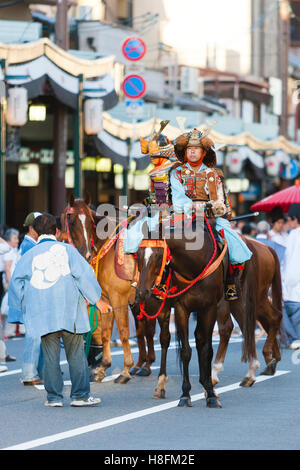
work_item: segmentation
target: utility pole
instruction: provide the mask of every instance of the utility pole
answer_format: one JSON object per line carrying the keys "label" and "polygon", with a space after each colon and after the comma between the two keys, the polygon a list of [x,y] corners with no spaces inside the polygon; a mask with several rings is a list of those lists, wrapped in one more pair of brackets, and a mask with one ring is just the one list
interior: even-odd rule
{"label": "utility pole", "polygon": [[[68,110],[66,106],[58,101],[56,100],[54,114],[54,125],[53,129],[54,137],[54,162],[52,172],[51,203],[51,210],[54,215],[60,215],[65,208],[66,202],[65,174],[66,166],[66,160],[68,137]],[[55,32],[55,44],[65,50],[69,50],[69,37],[68,12],[68,0],[57,0],[57,6]]]}
{"label": "utility pole", "polygon": [[282,85],[282,112],[280,118],[280,134],[289,139],[288,132],[288,79],[289,57],[290,35],[290,8],[288,0],[282,0],[280,4],[280,65]]}

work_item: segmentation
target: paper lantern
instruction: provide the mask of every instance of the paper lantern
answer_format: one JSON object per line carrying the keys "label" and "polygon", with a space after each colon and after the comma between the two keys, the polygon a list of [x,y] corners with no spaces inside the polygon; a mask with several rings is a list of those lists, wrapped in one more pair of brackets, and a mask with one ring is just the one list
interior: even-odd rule
{"label": "paper lantern", "polygon": [[8,89],[7,107],[6,116],[6,120],[8,125],[13,126],[22,126],[26,124],[27,120],[28,104],[27,89],[23,87],[14,87]]}
{"label": "paper lantern", "polygon": [[102,131],[103,127],[103,100],[98,98],[94,98],[92,99],[86,99],[84,102],[84,127],[86,134],[91,135],[97,135]]}
{"label": "paper lantern", "polygon": [[227,154],[226,159],[227,165],[230,171],[230,173],[235,174],[240,174],[243,164],[243,158],[239,153],[238,151],[234,151]]}
{"label": "paper lantern", "polygon": [[274,154],[269,156],[265,158],[265,166],[267,175],[273,177],[277,177],[279,176],[282,165],[286,165],[285,166],[290,164],[290,157],[284,152],[280,150],[274,153]]}
{"label": "paper lantern", "polygon": [[276,155],[272,155],[265,158],[265,166],[266,172],[268,176],[275,177],[279,176],[280,169],[281,163],[280,159],[276,158]]}

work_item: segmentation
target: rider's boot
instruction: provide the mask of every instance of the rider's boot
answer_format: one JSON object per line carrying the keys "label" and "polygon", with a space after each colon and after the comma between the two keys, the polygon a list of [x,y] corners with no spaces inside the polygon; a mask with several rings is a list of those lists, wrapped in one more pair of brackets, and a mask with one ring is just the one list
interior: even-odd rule
{"label": "rider's boot", "polygon": [[229,274],[228,272],[225,284],[225,291],[224,295],[226,301],[232,301],[239,300],[240,298],[240,274],[244,267],[244,264],[240,265],[231,265],[232,270],[233,272]]}

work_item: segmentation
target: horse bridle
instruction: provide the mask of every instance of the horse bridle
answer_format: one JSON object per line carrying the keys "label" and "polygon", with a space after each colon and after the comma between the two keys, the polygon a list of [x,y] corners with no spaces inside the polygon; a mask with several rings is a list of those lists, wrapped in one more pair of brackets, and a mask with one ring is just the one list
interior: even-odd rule
{"label": "horse bridle", "polygon": [[[70,244],[76,248],[76,247],[72,239],[69,224],[68,216],[71,215],[78,214],[78,215],[82,214],[86,215],[85,210],[81,209],[77,211],[72,206],[68,206],[65,212],[65,230],[66,238],[69,244]],[[91,236],[90,243],[88,247],[88,248],[91,252],[93,248],[96,249],[94,240],[93,236]],[[88,209],[88,214],[93,223],[94,228],[95,226],[95,222],[92,214],[89,208]]]}

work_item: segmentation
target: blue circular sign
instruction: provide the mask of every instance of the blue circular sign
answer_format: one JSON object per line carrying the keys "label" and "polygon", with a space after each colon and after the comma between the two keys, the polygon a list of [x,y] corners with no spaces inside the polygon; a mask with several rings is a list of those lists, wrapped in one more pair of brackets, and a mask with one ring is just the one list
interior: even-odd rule
{"label": "blue circular sign", "polygon": [[123,82],[122,87],[124,93],[128,98],[132,98],[134,99],[139,98],[144,94],[146,89],[146,85],[145,81],[141,76],[137,75],[130,75],[126,77],[125,78]]}
{"label": "blue circular sign", "polygon": [[281,177],[284,179],[289,179],[287,180],[293,179],[297,177],[299,173],[299,166],[298,162],[293,159],[291,159],[289,165],[284,166],[282,170],[281,171]]}
{"label": "blue circular sign", "polygon": [[127,60],[134,61],[141,60],[144,56],[146,52],[146,46],[143,40],[139,38],[129,38],[123,43],[122,50],[122,51]]}

